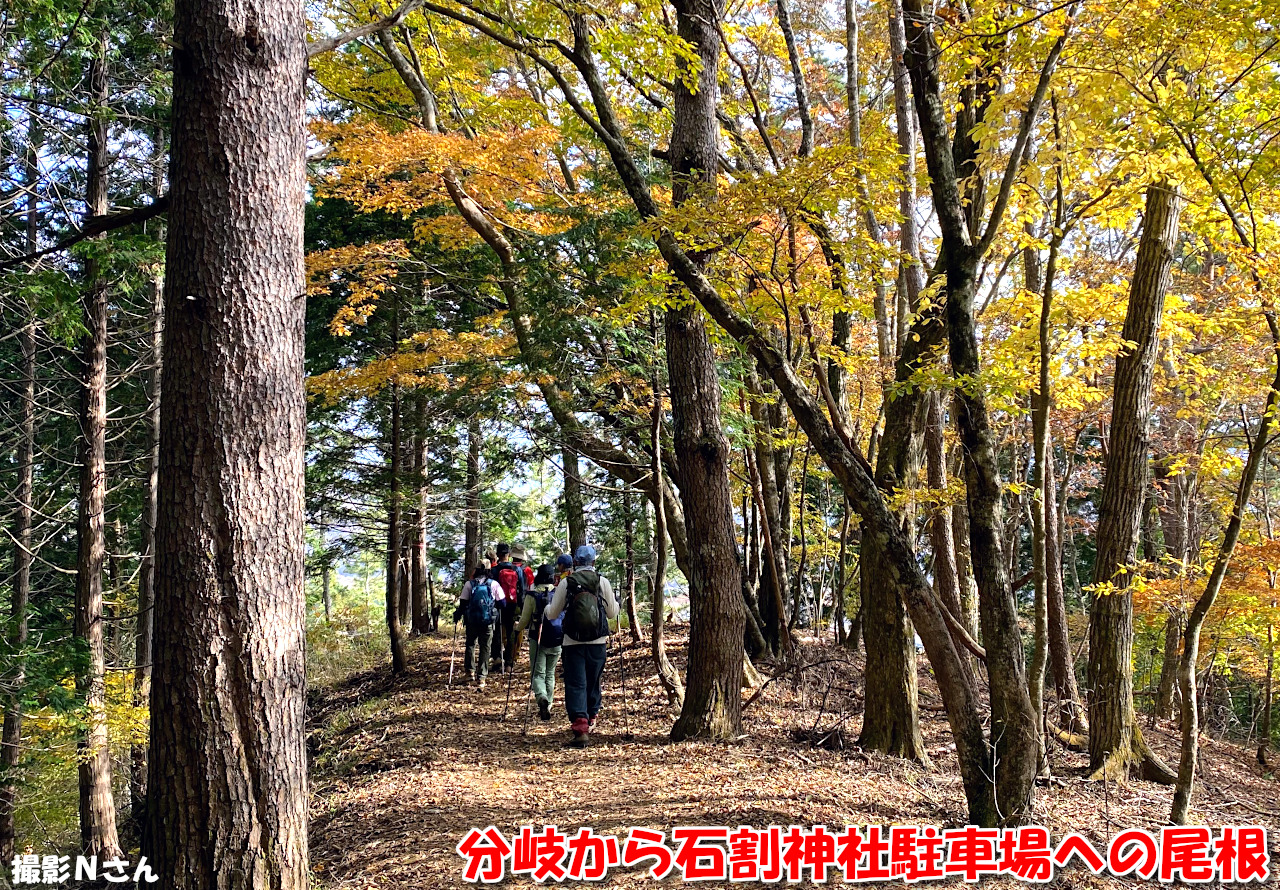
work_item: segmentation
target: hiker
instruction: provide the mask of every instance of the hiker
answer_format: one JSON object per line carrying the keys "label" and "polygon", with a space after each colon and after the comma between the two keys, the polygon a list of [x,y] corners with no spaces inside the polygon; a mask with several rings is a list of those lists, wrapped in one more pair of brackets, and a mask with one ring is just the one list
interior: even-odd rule
{"label": "hiker", "polygon": [[[522,574],[524,583],[525,596],[533,590],[536,574],[533,568],[527,564],[527,553],[522,545],[517,544],[512,547],[510,555],[511,561]],[[513,650],[518,652],[522,643],[522,635],[519,628],[515,628],[513,632]],[[523,606],[523,596],[517,604],[515,611],[517,622]]]}
{"label": "hiker", "polygon": [[572,572],[559,583],[543,617],[554,620],[562,616],[565,701],[573,735],[567,746],[575,748],[585,748],[600,708],[602,696],[601,685],[609,636],[608,620],[618,617],[619,606],[608,580],[599,575],[595,568],[596,551],[589,545],[582,545],[574,552]]}
{"label": "hiker", "polygon": [[517,630],[517,636],[529,627],[529,647],[531,670],[531,690],[538,707],[539,718],[545,722],[551,719],[551,705],[554,698],[556,666],[561,656],[563,635],[562,616],[553,620],[545,618],[545,610],[555,592],[557,577],[553,564],[545,564],[537,569],[530,594],[525,597]]}
{"label": "hiker", "polygon": [[485,687],[490,664],[485,656],[491,646],[497,609],[495,598],[497,584],[489,579],[487,567],[480,565],[475,568],[472,578],[464,584],[454,616],[454,623],[463,618],[466,634],[464,669],[469,677],[482,691]]}
{"label": "hiker", "polygon": [[[490,576],[497,584],[500,590],[494,592],[499,606],[500,626],[495,628],[493,650],[495,669],[505,672],[512,670],[517,652],[515,636],[515,627],[517,612],[532,579],[531,574],[526,575],[526,567],[515,562],[511,546],[502,542],[497,549],[498,562],[490,572]],[[523,549],[519,548],[522,563],[524,555]]]}

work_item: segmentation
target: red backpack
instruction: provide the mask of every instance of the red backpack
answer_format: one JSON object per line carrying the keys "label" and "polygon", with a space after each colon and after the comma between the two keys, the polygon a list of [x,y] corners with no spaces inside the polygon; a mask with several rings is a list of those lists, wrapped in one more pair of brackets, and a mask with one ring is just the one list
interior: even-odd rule
{"label": "red backpack", "polygon": [[513,563],[505,562],[499,564],[496,568],[496,579],[505,594],[505,600],[507,604],[518,604],[520,600],[520,595],[524,586],[522,572]]}

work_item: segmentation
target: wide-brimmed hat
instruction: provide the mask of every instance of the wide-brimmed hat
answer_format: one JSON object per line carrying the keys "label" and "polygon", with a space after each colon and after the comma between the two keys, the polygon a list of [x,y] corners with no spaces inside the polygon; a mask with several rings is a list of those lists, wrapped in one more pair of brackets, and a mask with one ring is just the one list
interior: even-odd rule
{"label": "wide-brimmed hat", "polygon": [[517,544],[512,547],[510,553],[511,558],[515,560],[526,561],[526,550],[521,545]]}

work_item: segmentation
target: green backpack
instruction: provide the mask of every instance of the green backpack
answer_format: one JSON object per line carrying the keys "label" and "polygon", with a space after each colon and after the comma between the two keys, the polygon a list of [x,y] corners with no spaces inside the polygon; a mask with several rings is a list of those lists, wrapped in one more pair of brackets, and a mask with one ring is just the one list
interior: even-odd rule
{"label": "green backpack", "polygon": [[585,568],[574,571],[566,581],[567,588],[563,624],[564,634],[579,642],[586,642],[608,635],[607,616],[603,599],[599,591],[600,578],[594,569]]}

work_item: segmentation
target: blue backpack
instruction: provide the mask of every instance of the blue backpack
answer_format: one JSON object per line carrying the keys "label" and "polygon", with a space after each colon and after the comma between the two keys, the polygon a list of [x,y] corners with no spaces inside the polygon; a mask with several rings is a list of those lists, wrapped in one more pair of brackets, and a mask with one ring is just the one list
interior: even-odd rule
{"label": "blue backpack", "polygon": [[540,621],[540,626],[537,640],[540,647],[551,648],[562,645],[564,635],[563,628],[564,611],[554,620],[545,617],[545,610],[554,592],[554,588],[548,589],[534,590],[535,607]]}
{"label": "blue backpack", "polygon": [[490,581],[486,580],[477,582],[473,581],[468,600],[467,615],[468,619],[476,623],[489,624],[493,622],[496,609]]}

